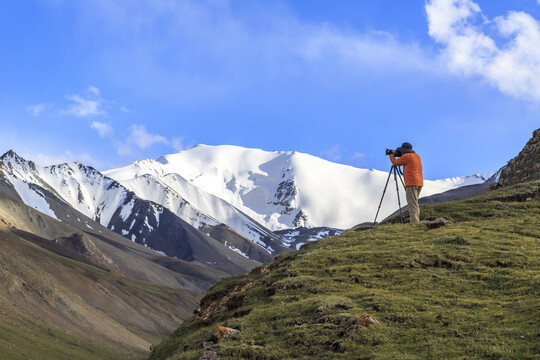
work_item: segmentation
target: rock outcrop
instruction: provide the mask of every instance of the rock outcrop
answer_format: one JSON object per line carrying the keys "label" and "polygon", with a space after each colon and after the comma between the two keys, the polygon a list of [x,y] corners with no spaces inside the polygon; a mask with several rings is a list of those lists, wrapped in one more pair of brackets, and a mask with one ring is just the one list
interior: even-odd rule
{"label": "rock outcrop", "polygon": [[115,264],[111,258],[104,254],[88,236],[81,232],[77,232],[68,237],[61,237],[54,240],[55,243],[70,251],[83,256],[91,262],[103,268],[118,274],[123,274],[119,267]]}
{"label": "rock outcrop", "polygon": [[516,157],[509,161],[508,165],[502,170],[497,187],[503,187],[529,181],[540,179],[540,129],[538,129],[533,132],[532,138],[527,143],[520,153]]}

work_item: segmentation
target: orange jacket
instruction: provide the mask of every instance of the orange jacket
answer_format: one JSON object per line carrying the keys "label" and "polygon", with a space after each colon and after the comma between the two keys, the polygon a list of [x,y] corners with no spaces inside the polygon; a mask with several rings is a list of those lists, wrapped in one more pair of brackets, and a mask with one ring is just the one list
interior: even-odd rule
{"label": "orange jacket", "polygon": [[418,154],[414,153],[407,153],[398,158],[397,160],[393,154],[390,155],[390,159],[393,165],[399,166],[403,166],[403,171],[405,186],[423,186],[423,182],[422,165],[421,160]]}

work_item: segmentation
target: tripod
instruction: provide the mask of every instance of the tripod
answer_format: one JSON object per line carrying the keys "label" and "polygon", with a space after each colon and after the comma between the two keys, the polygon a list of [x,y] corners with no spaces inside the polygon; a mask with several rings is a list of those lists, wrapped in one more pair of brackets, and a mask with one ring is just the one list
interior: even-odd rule
{"label": "tripod", "polygon": [[385,194],[390,178],[392,174],[394,175],[394,179],[396,184],[396,188],[398,200],[399,210],[401,223],[403,223],[403,219],[402,215],[400,198],[399,191],[398,183],[397,179],[398,175],[404,188],[405,188],[405,185],[402,178],[402,174],[401,170],[398,166],[394,165],[392,165],[383,192],[373,224],[374,225],[376,224],[376,220],[378,216],[382,203]]}

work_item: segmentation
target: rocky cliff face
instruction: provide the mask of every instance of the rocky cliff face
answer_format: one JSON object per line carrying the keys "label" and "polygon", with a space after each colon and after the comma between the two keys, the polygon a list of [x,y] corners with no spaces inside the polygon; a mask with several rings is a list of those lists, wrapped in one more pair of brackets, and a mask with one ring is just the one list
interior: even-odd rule
{"label": "rocky cliff face", "polygon": [[59,237],[53,240],[55,243],[70,251],[83,256],[92,263],[97,265],[116,274],[125,275],[112,259],[106,255],[98,248],[93,240],[83,232],[78,232],[68,237]]}
{"label": "rocky cliff face", "polygon": [[507,186],[523,182],[540,179],[540,129],[538,129],[533,132],[532,138],[527,143],[521,152],[516,157],[509,161],[508,165],[502,170],[499,180],[498,186]]}

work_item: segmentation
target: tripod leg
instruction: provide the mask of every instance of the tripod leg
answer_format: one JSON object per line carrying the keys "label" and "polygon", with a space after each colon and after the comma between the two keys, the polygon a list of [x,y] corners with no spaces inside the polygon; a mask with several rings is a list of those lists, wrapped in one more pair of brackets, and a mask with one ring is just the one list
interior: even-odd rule
{"label": "tripod leg", "polygon": [[[395,165],[393,169],[394,173],[394,177],[396,185],[396,189],[397,193],[399,210],[401,223],[403,223],[403,220],[401,206],[400,200],[399,189],[398,185],[397,176],[398,170],[396,166]],[[401,179],[401,176],[400,177]]]}
{"label": "tripod leg", "polygon": [[378,208],[373,224],[374,225],[376,224],[376,220],[378,216],[382,203],[387,187],[390,179],[390,177],[392,173],[392,167],[391,170],[387,179],[386,184],[384,188]]}
{"label": "tripod leg", "polygon": [[406,188],[403,180],[402,173],[402,172],[398,170],[398,174],[401,182],[404,188],[405,190]]}

